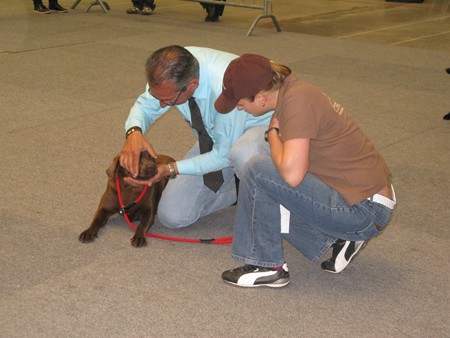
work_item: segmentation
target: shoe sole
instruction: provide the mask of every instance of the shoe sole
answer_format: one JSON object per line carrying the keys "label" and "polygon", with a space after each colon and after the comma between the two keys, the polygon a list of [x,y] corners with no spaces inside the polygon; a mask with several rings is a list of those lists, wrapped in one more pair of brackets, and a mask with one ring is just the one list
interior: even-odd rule
{"label": "shoe sole", "polygon": [[50,14],[53,12],[49,11],[45,12],[35,11],[37,10],[33,11],[38,14]]}
{"label": "shoe sole", "polygon": [[280,288],[285,286],[289,284],[290,283],[290,279],[286,282],[275,284],[276,283],[265,284],[247,285],[242,285],[228,281],[224,280],[222,280],[228,284],[239,287],[250,288],[263,287]]}
{"label": "shoe sole", "polygon": [[[342,269],[336,270],[322,269],[327,272],[336,274],[342,272],[359,253],[364,249],[368,242],[369,241],[363,241],[363,242],[355,251],[349,258],[346,262],[347,263],[340,268]],[[341,256],[341,255],[345,255],[345,252],[350,242],[348,242],[341,251],[337,257],[337,258]]]}

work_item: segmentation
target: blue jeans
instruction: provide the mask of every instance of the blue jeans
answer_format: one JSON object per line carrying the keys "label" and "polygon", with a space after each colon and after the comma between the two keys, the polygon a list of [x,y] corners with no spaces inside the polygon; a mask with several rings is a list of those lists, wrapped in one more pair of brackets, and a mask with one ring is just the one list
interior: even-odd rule
{"label": "blue jeans", "polygon": [[[244,175],[240,183],[239,198],[237,208],[237,215],[234,233],[232,256],[238,261],[253,265],[268,267],[274,267],[282,265],[285,261],[283,252],[282,239],[284,238],[311,261],[316,262],[325,254],[337,238],[354,241],[359,240],[367,240],[378,235],[388,225],[393,210],[380,204],[365,200],[356,205],[350,206],[339,193],[328,186],[312,175],[308,173],[300,184],[294,188],[290,187],[279,174],[270,156],[260,155],[252,158],[247,164]],[[280,204],[290,211],[289,233],[281,233]]]}
{"label": "blue jeans", "polygon": [[[248,160],[257,154],[271,152],[268,146],[264,139],[264,132],[268,126],[259,126],[248,129],[238,140],[233,146],[228,156],[233,166],[222,169],[224,179],[224,183],[220,189],[215,193],[205,186],[203,180],[203,176],[187,175],[180,175],[175,179],[169,181],[161,197],[158,207],[157,215],[160,222],[165,226],[171,228],[179,228],[191,225],[202,217],[229,206],[236,202],[236,185],[234,174],[240,177]],[[185,158],[190,158],[200,154],[199,146],[197,142],[186,155]]]}

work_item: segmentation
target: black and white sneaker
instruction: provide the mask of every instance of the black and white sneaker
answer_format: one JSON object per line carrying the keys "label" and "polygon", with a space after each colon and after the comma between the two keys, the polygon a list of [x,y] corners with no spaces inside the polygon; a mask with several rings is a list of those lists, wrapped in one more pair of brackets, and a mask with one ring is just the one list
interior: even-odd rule
{"label": "black and white sneaker", "polygon": [[322,269],[328,272],[335,273],[339,273],[343,271],[357,254],[366,246],[368,241],[346,241],[341,239],[337,239],[333,246],[332,258],[321,263]]}
{"label": "black and white sneaker", "polygon": [[285,263],[279,268],[269,268],[250,265],[245,265],[235,269],[224,271],[221,278],[226,282],[241,287],[258,287],[262,286],[273,287],[283,287],[290,283],[290,279],[287,264]]}

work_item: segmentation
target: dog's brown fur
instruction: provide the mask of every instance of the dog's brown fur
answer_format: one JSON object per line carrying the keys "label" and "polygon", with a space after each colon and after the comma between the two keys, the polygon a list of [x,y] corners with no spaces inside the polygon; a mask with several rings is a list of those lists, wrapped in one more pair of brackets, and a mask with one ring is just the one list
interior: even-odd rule
{"label": "dog's brown fur", "polygon": [[[92,242],[97,236],[99,229],[106,224],[110,216],[120,211],[119,203],[116,184],[116,172],[119,172],[122,197],[123,203],[126,205],[134,200],[142,193],[143,186],[136,187],[123,181],[123,177],[131,176],[129,172],[118,164],[119,155],[114,158],[110,166],[106,171],[108,178],[107,187],[102,197],[91,225],[79,235],[79,240],[84,243]],[[131,244],[135,247],[146,246],[146,241],[145,234],[153,224],[156,216],[158,203],[162,193],[167,183],[167,179],[163,179],[149,188],[139,203],[127,210],[127,214],[132,222],[140,220],[140,223],[134,235],[131,239]],[[166,164],[175,160],[170,157],[165,155],[158,155],[156,161],[146,152],[142,152],[140,159],[138,179],[148,179],[154,176],[156,172],[156,166],[160,164]]]}

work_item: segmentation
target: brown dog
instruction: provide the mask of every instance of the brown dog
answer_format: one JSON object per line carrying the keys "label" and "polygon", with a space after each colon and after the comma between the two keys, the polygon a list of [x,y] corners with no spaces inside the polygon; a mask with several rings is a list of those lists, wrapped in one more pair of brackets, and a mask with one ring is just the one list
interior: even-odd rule
{"label": "brown dog", "polygon": [[[131,244],[136,247],[146,246],[146,241],[145,234],[153,224],[156,216],[158,203],[162,193],[167,183],[167,179],[162,180],[148,188],[141,200],[135,205],[129,204],[136,200],[143,190],[142,186],[137,187],[129,184],[124,181],[122,177],[131,176],[127,170],[119,165],[119,155],[114,158],[111,165],[106,171],[108,178],[107,188],[101,199],[93,220],[89,228],[82,232],[79,236],[79,240],[84,243],[92,242],[97,236],[99,229],[106,224],[110,216],[121,211],[121,207],[119,203],[116,181],[116,175],[118,175],[123,204],[128,205],[126,212],[131,222],[141,220],[134,235],[131,239]],[[139,175],[136,179],[147,180],[156,174],[157,165],[162,164],[166,164],[175,160],[170,157],[165,155],[158,155],[156,161],[146,151],[141,153],[139,167]]]}

